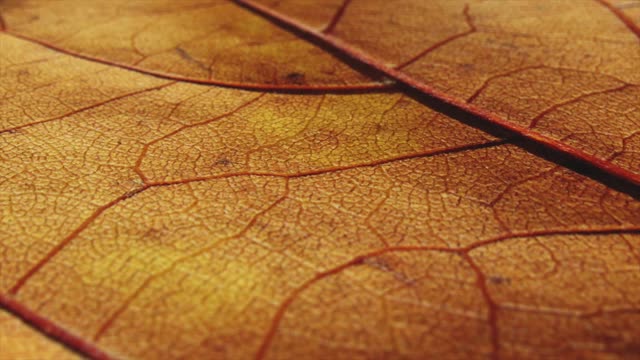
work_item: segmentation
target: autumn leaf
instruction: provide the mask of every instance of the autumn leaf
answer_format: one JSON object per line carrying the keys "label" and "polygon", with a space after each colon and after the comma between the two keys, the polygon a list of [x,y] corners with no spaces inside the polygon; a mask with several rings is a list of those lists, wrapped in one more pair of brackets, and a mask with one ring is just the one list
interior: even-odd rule
{"label": "autumn leaf", "polygon": [[637,1],[379,1],[375,0],[151,1],[5,1],[0,1],[0,148],[0,307],[0,358],[67,358],[134,359],[355,358],[444,359],[633,358],[639,356],[640,312],[640,35]]}
{"label": "autumn leaf", "polygon": [[4,311],[0,311],[0,350],[2,348],[1,359],[55,359],[80,358],[70,352],[61,345],[44,337],[35,330],[25,324],[18,318]]}

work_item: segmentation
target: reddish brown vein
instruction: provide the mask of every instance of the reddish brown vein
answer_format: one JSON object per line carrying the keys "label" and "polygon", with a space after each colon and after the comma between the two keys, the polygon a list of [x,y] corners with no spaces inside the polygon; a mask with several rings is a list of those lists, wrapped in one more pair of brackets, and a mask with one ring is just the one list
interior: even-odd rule
{"label": "reddish brown vein", "polygon": [[[42,259],[17,281],[15,285],[9,290],[9,294],[16,295],[26,282],[38,272],[93,222],[107,210],[115,206],[121,202],[153,187],[176,185],[194,182],[242,176],[263,176],[291,178],[312,176],[364,167],[370,167],[415,158],[439,155],[485,148],[504,144],[507,140],[498,140],[485,143],[466,145],[455,148],[440,149],[432,150],[423,153],[404,155],[363,164],[331,168],[292,174],[253,173],[249,172],[224,174],[208,177],[187,179],[169,182],[148,183],[135,190],[128,192],[100,207],[77,228],[57,245]],[[97,359],[108,359],[109,357],[90,344],[36,314],[14,301],[0,294],[0,306],[17,313],[36,328],[53,337],[64,344]],[[106,322],[97,334],[96,339],[100,337],[120,314],[125,310],[129,304],[125,304],[121,310],[114,313],[111,320]],[[525,234],[515,234],[489,240],[485,243],[501,241],[510,238],[525,237]],[[387,249],[396,250],[424,250],[424,247],[395,247]],[[284,195],[267,209],[258,215],[263,214],[280,203],[286,198],[287,190]],[[441,251],[457,251],[459,250],[442,248]],[[528,234],[544,235],[548,232],[530,233]],[[197,253],[186,257],[187,258],[207,250],[207,247]],[[571,233],[576,231],[570,230],[565,233]],[[257,221],[257,216],[251,222]],[[363,259],[372,255],[361,257]],[[382,252],[386,252],[385,248]]]}
{"label": "reddish brown vein", "polygon": [[394,67],[396,69],[401,69],[413,63],[427,54],[449,43],[458,39],[469,35],[476,32],[477,30],[469,14],[469,8],[468,4],[465,4],[463,14],[468,25],[469,29],[461,33],[453,35],[438,42],[425,49],[406,61]]}
{"label": "reddish brown vein", "polygon": [[1,13],[0,14],[0,31],[6,31],[6,23]]}
{"label": "reddish brown vein", "polygon": [[328,167],[293,173],[285,173],[262,171],[247,171],[214,175],[189,178],[170,181],[149,182],[147,186],[167,186],[186,183],[241,176],[259,176],[289,178],[298,178],[316,176],[343,171],[351,170],[361,168],[374,167],[391,163],[407,160],[456,153],[477,150],[497,146],[508,143],[508,140],[502,139],[458,146],[438,149],[431,149],[423,152],[400,155],[392,157],[359,164]]}
{"label": "reddish brown vein", "polygon": [[631,86],[628,84],[624,84],[616,87],[604,90],[596,91],[580,95],[568,100],[554,105],[549,107],[534,117],[529,124],[529,128],[533,128],[536,127],[540,119],[541,119],[548,114],[561,108],[568,105],[576,103],[585,99],[592,96],[606,94],[623,90]]}
{"label": "reddish brown vein", "polygon": [[97,208],[89,217],[52,249],[20,278],[8,292],[12,295],[16,295],[25,284],[31,278],[73,241],[77,236],[85,230],[100,216],[107,210],[113,207],[123,201],[151,188],[155,187],[168,186],[235,177],[246,176],[262,176],[287,178],[293,178],[320,175],[340,171],[363,167],[370,167],[413,158],[439,155],[485,148],[499,145],[505,143],[505,140],[498,140],[484,143],[467,145],[454,148],[440,149],[432,150],[424,153],[404,155],[365,164],[336,167],[327,168],[294,174],[283,174],[263,172],[245,172],[221,174],[205,177],[200,177],[176,180],[177,181],[151,182],[145,181],[142,186],[134,190],[127,192],[113,200]]}
{"label": "reddish brown vein", "polygon": [[[290,175],[270,173],[248,173],[228,174],[218,175],[206,178],[182,180],[174,182],[154,183],[149,183],[147,187],[167,186],[183,184],[189,182],[219,179],[240,176],[258,176],[281,177],[286,179],[324,174],[332,172],[362,167],[378,166],[383,164],[427,155],[431,156],[440,154],[472,150],[494,146],[505,143],[504,139],[487,143],[467,145],[445,151],[434,151],[429,153],[416,155],[415,153],[410,157],[404,156],[380,161],[373,164],[366,164],[340,169],[327,169],[320,171]],[[217,242],[215,245],[207,247],[178,260],[169,268],[147,279],[123,304],[99,329],[94,337],[96,341],[103,335],[121,313],[125,311],[131,303],[141,292],[145,288],[155,279],[171,270],[178,263],[210,250],[214,246],[220,245]],[[266,209],[257,214],[242,231],[226,240],[236,238],[243,235],[256,222],[258,218],[283,201],[287,197],[288,191],[288,186],[284,195]],[[381,239],[382,243],[386,245],[385,239]],[[249,102],[253,102],[258,99],[254,99]],[[382,206],[382,201],[378,206]]]}
{"label": "reddish brown vein", "polygon": [[278,91],[287,92],[291,91],[300,92],[334,92],[385,91],[393,88],[391,84],[373,82],[364,84],[348,85],[305,85],[289,84],[285,85],[253,83],[245,83],[229,81],[192,78],[159,71],[146,69],[133,65],[108,60],[67,49],[62,48],[48,42],[20,34],[5,29],[1,31],[8,35],[43,46],[50,49],[67,55],[86,60],[124,69],[164,79],[189,83],[209,85],[215,85],[225,87],[250,90],[271,91]]}
{"label": "reddish brown vein", "polygon": [[[261,358],[265,355],[281,320],[289,306],[301,292],[323,278],[336,274],[348,267],[362,263],[365,259],[383,254],[392,251],[423,251],[427,250],[436,251],[462,253],[468,253],[475,249],[492,244],[508,240],[527,237],[580,234],[586,235],[607,234],[640,233],[640,227],[621,228],[617,227],[606,227],[598,229],[573,229],[545,230],[517,233],[510,233],[475,243],[463,248],[453,248],[418,246],[400,246],[384,248],[356,258],[336,268],[320,273],[315,277],[302,285],[289,296],[280,306],[264,339],[256,357]],[[34,313],[14,300],[0,294],[0,307],[4,307],[18,315],[37,329],[54,338],[66,345],[97,359],[109,359],[109,357],[94,346],[42,317]],[[71,234],[42,260],[9,291],[14,296],[23,284],[49,260],[62,250],[69,242],[87,228],[92,222],[109,208],[151,187],[169,185],[174,184],[149,184],[136,191],[127,193],[99,208]],[[181,181],[183,183],[201,180]],[[276,201],[271,208],[281,201]],[[229,177],[231,176],[219,176],[219,178]],[[493,338],[497,339],[496,333]]]}
{"label": "reddish brown vein", "polygon": [[498,306],[493,300],[487,286],[486,276],[475,262],[469,255],[467,251],[461,253],[461,255],[472,269],[476,275],[476,283],[481,292],[484,299],[487,305],[487,320],[489,327],[489,336],[491,344],[491,358],[495,360],[499,359],[499,353],[500,347],[498,327],[497,320]]}
{"label": "reddish brown vein", "polygon": [[232,240],[244,236],[257,222],[260,218],[287,199],[290,191],[288,179],[286,179],[283,194],[271,204],[262,210],[256,213],[244,227],[234,235],[227,237],[196,251],[186,255],[176,260],[169,266],[165,269],[150,276],[132,292],[116,311],[115,310],[98,329],[93,338],[96,343],[112,325],[120,315],[126,311],[137,297],[154,281],[164,275],[169,273],[174,270],[177,265],[185,261],[193,258],[212,250],[217,247]]}
{"label": "reddish brown vein", "polygon": [[42,258],[23,275],[15,283],[9,290],[9,294],[14,295],[15,296],[26,283],[65,248],[84,231],[99,217],[107,210],[115,206],[123,201],[136,195],[156,185],[148,185],[146,184],[134,190],[126,192],[113,200],[99,207],[74,230],[69,234],[60,242],[57,244]]}
{"label": "reddish brown vein", "polygon": [[483,83],[472,95],[467,98],[466,102],[469,103],[473,102],[489,85],[489,84],[496,79],[513,75],[517,73],[523,72],[528,70],[545,68],[547,66],[541,65],[536,65],[532,66],[529,66],[515,69],[494,75],[489,77],[485,79]]}
{"label": "reddish brown vein", "polygon": [[631,32],[635,34],[640,41],[640,27],[630,18],[621,10],[616,7],[607,0],[595,0],[604,6],[614,14]]}
{"label": "reddish brown vein", "polygon": [[146,184],[148,179],[141,169],[142,162],[143,162],[150,147],[151,146],[189,128],[206,125],[215,121],[228,117],[253,104],[263,97],[267,93],[263,93],[227,112],[212,118],[199,122],[193,124],[185,125],[165,135],[155,139],[145,144],[141,152],[134,165],[134,170]]}
{"label": "reddish brown vein", "polygon": [[102,101],[96,103],[85,107],[83,107],[55,117],[28,123],[5,129],[0,129],[0,134],[7,132],[14,132],[21,129],[32,126],[62,119],[106,104],[129,97],[148,92],[155,90],[159,90],[174,84],[177,83],[174,81],[160,85],[132,92],[121,95]]}
{"label": "reddish brown vein", "polygon": [[351,2],[351,0],[344,0],[340,7],[338,9],[328,25],[327,25],[323,31],[323,33],[327,34],[332,32],[335,28],[344,15],[346,9],[349,5]]}
{"label": "reddish brown vein", "polygon": [[[9,292],[14,295],[23,287],[26,282],[82,232],[97,218],[108,209],[127,199],[132,197],[152,187],[168,186],[235,177],[246,176],[260,176],[288,178],[297,178],[322,175],[335,172],[367,167],[373,167],[404,160],[469,151],[497,146],[507,143],[507,140],[495,140],[481,143],[464,145],[457,147],[430,150],[419,153],[408,154],[370,162],[364,164],[337,166],[292,174],[265,172],[243,172],[222,174],[169,181],[149,182],[145,179],[144,185],[137,189],[130,191],[99,207],[77,228],[66,237],[14,284]],[[544,235],[550,234],[546,231],[521,234],[508,234],[500,238],[489,240],[494,242],[517,237]],[[253,103],[256,98],[243,106]],[[574,230],[570,230],[566,233],[576,232]],[[559,233],[555,229],[552,233]],[[603,231],[611,231],[609,228]]]}
{"label": "reddish brown vein", "polygon": [[[62,329],[49,321],[30,311],[25,307],[5,296],[0,295],[0,305],[8,309],[42,331],[64,342],[90,356],[101,359],[102,358],[106,359],[109,357],[96,348]],[[458,104],[458,99],[450,98],[445,94],[439,92],[424,85],[419,84],[410,78],[400,73],[394,73],[392,68],[385,72],[385,67],[372,66],[378,62],[369,58],[365,55],[358,54],[354,51],[345,51],[354,58],[360,61],[386,73],[390,76],[408,85],[465,110],[469,110],[469,105],[465,104]],[[322,278],[336,274],[349,267],[360,264],[366,257],[375,256],[375,254],[357,257],[351,261],[336,268],[319,274],[313,279],[304,284],[286,300],[276,314],[276,319],[280,320],[289,305],[293,302],[295,296]],[[495,239],[491,239],[474,245],[473,248],[510,238],[532,236],[538,236],[558,234],[568,234],[577,233],[577,230],[565,230],[563,231],[547,231],[535,232],[524,234],[506,235],[499,240]],[[127,194],[119,198],[100,208],[65,240],[69,241],[83,230],[94,219],[101,215],[106,209],[133,195]],[[598,0],[618,16],[636,35],[640,37],[640,32],[637,26],[621,12],[604,0]],[[627,232],[630,230],[618,229],[605,229],[601,230],[585,230],[584,234],[613,233],[618,233]],[[486,117],[489,121],[493,121],[500,124],[496,119],[492,119],[492,114],[485,112],[478,108],[470,107],[472,111],[468,111],[474,114]],[[120,67],[127,68],[126,65],[115,64],[77,54],[69,54],[71,55]],[[340,40],[332,40],[327,42],[338,49],[350,49],[345,45],[341,44]],[[263,356],[267,349],[268,341],[264,341],[260,349],[259,356]],[[413,249],[408,247],[406,249],[396,248],[387,249],[378,252],[410,250]],[[259,7],[255,8],[251,1],[238,1],[253,8],[260,12]],[[197,82],[200,80],[188,79],[181,79],[173,77],[174,80]],[[20,286],[17,283],[11,291],[13,293],[17,292]],[[434,249],[434,251],[459,251],[461,250],[441,249]],[[62,52],[66,51],[41,43],[41,44]],[[601,168],[609,173],[616,174],[612,169]],[[272,327],[270,338],[275,334],[276,328]],[[4,30],[4,24],[0,18],[0,29]],[[227,86],[244,86],[247,84],[231,84]],[[560,152],[566,151],[571,156],[570,149],[562,150],[561,146]],[[139,71],[147,73],[143,70],[130,68],[129,70]],[[151,75],[163,77],[163,74],[157,74],[149,73]],[[637,179],[630,179],[636,184],[638,184]],[[537,137],[531,135],[532,139],[538,141]],[[429,250],[424,248],[418,249],[416,246],[415,250]],[[63,246],[58,246],[58,253]],[[31,39],[26,39],[35,42],[41,42]],[[293,86],[288,88],[294,88],[299,89],[301,88]],[[297,28],[299,28],[294,24],[288,24]],[[328,87],[320,87],[325,91]],[[362,89],[369,89],[368,85]],[[585,155],[578,154],[578,158]],[[623,172],[621,177],[627,176]],[[277,16],[270,15],[271,17],[278,18]],[[637,232],[638,228],[631,231]],[[470,246],[466,251],[471,250]],[[310,34],[314,34],[311,30]]]}
{"label": "reddish brown vein", "polygon": [[481,122],[498,128],[508,133],[525,139],[541,146],[557,155],[561,155],[583,164],[587,164],[609,176],[636,187],[640,186],[640,175],[598,157],[588,154],[581,150],[522,126],[510,122],[494,113],[446,93],[422,82],[396,69],[390,67],[373,57],[353,47],[332,35],[319,32],[308,26],[294,19],[282,14],[252,0],[234,0],[240,5],[282,26],[302,35],[320,42],[351,59],[380,72],[393,79],[425,95],[473,116]]}
{"label": "reddish brown vein", "polygon": [[55,246],[20,278],[8,292],[12,295],[16,295],[25,283],[62,250],[75,238],[82,232],[97,218],[105,211],[126,199],[147,188],[148,187],[143,187],[136,191],[128,192],[105,204],[99,207],[78,227],[68,235],[59,243]]}
{"label": "reddish brown vein", "polygon": [[564,70],[574,72],[590,74],[594,74],[602,75],[629,86],[635,86],[636,84],[627,83],[623,80],[611,75],[598,73],[599,72],[583,71],[574,69],[558,67],[553,67],[545,65],[532,65],[530,66],[526,66],[507,71],[490,76],[484,80],[482,84],[472,95],[467,98],[466,102],[470,103],[474,101],[479,95],[485,91],[492,82],[499,78],[508,77],[515,74],[531,70],[542,69]]}
{"label": "reddish brown vein", "polygon": [[255,359],[263,359],[266,355],[275,336],[279,326],[287,310],[300,294],[316,283],[328,277],[334,276],[351,267],[364,264],[367,259],[377,257],[387,253],[396,252],[421,251],[430,251],[460,254],[476,273],[478,286],[482,292],[488,306],[488,320],[490,327],[490,337],[492,345],[492,358],[496,359],[499,355],[499,343],[497,323],[497,311],[499,307],[491,298],[489,291],[486,285],[486,277],[475,263],[469,254],[475,249],[502,242],[522,238],[561,235],[594,235],[640,233],[640,226],[622,227],[603,227],[599,229],[557,229],[512,233],[508,233],[478,242],[465,247],[455,248],[436,246],[399,246],[387,247],[372,251],[366,254],[357,256],[342,264],[328,270],[320,272],[310,279],[304,282],[290,293],[280,304],[266,332],[262,342],[256,354]]}
{"label": "reddish brown vein", "polygon": [[508,233],[488,239],[476,242],[466,247],[460,248],[460,251],[466,251],[470,252],[476,249],[497,243],[517,239],[531,237],[544,237],[560,235],[606,235],[619,234],[636,233],[640,234],[640,226],[630,226],[626,227],[614,226],[605,226],[595,229],[583,229],[577,228],[557,229],[539,230],[524,232]]}
{"label": "reddish brown vein", "polygon": [[93,344],[85,340],[80,336],[75,335],[52,321],[38,314],[10,297],[0,293],[0,308],[6,309],[7,311],[16,316],[33,328],[65,346],[73,350],[83,354],[93,359],[100,360],[111,360],[112,358]]}
{"label": "reddish brown vein", "polygon": [[288,308],[298,296],[302,292],[317,282],[325,278],[338,274],[344,270],[353,266],[363,264],[364,260],[371,256],[364,255],[356,257],[350,261],[332,269],[316,274],[317,275],[305,282],[297,288],[282,302],[277,310],[269,328],[255,356],[256,359],[263,359],[269,348],[281,321],[285,313]]}

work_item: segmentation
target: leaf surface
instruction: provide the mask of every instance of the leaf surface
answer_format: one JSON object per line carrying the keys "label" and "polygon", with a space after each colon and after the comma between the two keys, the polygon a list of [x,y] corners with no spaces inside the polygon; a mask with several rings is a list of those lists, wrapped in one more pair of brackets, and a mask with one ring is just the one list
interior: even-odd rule
{"label": "leaf surface", "polygon": [[[640,28],[626,13],[606,1],[560,1],[554,2],[486,1],[469,4],[461,1],[427,2],[409,0],[400,2],[374,1],[346,1],[327,26],[319,29],[302,20],[289,16],[286,9],[300,6],[294,2],[279,3],[275,9],[254,0],[237,0],[240,4],[301,34],[324,42],[330,47],[426,95],[464,111],[513,134],[531,140],[640,186],[640,165],[637,161],[640,144],[637,130],[640,116],[636,107],[639,89],[637,69],[640,65]],[[586,18],[590,21],[581,23],[574,20]]]}
{"label": "leaf surface", "polygon": [[[227,1],[113,1],[95,4],[80,0],[55,2],[39,1],[3,1],[0,7],[10,32],[74,54],[128,68],[185,81],[235,86],[275,89],[308,88],[375,88],[381,85],[347,66],[334,56],[257,16],[246,11]],[[324,6],[323,13],[331,13],[332,8]]]}
{"label": "leaf surface", "polygon": [[29,359],[58,360],[69,360],[81,358],[59,344],[44,337],[39,333],[10,314],[3,310],[0,313],[0,349],[2,349],[2,359]]}
{"label": "leaf surface", "polygon": [[[382,87],[372,74],[326,49],[230,3],[125,3],[105,8],[88,3],[16,2],[0,2],[7,31],[0,34],[0,269],[0,305],[48,335],[83,354],[97,358],[159,359],[164,358],[441,358],[445,359],[632,358],[638,353],[640,294],[640,206],[637,185],[612,182],[560,158],[557,152],[540,153],[519,138],[497,136],[432,105],[421,96],[400,87]],[[539,47],[524,48],[522,59],[572,62],[572,67],[524,64],[512,72],[513,53],[500,68],[481,55],[530,39],[512,28],[496,30],[504,22],[522,32],[548,17],[517,17],[516,10],[564,17],[557,31],[540,34],[540,47],[562,42],[572,21],[562,1],[529,6],[521,2],[502,2],[512,16],[501,18],[490,0],[471,4],[418,2],[380,12],[386,6],[372,1],[265,3],[316,28],[354,37],[342,40],[389,62],[464,31],[470,17],[479,31],[455,38],[423,56],[443,56],[448,61],[412,62],[410,77],[432,82],[454,96],[465,96],[512,122],[535,120],[549,129],[572,134],[562,141],[580,150],[590,136],[571,126],[584,122],[606,133],[592,153],[631,173],[639,160],[633,143],[638,128],[633,63],[638,40],[605,6],[582,3],[571,8],[589,19],[593,57],[617,59],[617,65],[598,70],[570,46],[562,54],[543,56]],[[8,343],[9,354],[41,352],[52,358],[73,355],[34,335],[8,313],[1,313],[0,334],[30,334]],[[175,50],[189,42],[175,28],[194,34],[205,30],[203,43],[192,42],[189,49],[224,71],[226,78],[213,78]],[[136,64],[129,38],[137,33],[167,48]],[[267,33],[293,42],[291,53],[276,42],[261,49],[243,41],[265,41]],[[282,75],[296,70],[304,64],[305,85],[282,81]],[[623,134],[632,134],[622,148],[607,147]],[[240,45],[230,53],[213,45],[237,41]],[[260,62],[270,63],[275,72],[263,77]],[[465,54],[458,42],[477,37]],[[79,21],[93,5],[96,17]],[[365,25],[386,18],[385,27]],[[492,77],[497,70],[510,71],[509,75]],[[472,65],[466,72],[458,61]],[[433,65],[451,67],[437,72]]]}

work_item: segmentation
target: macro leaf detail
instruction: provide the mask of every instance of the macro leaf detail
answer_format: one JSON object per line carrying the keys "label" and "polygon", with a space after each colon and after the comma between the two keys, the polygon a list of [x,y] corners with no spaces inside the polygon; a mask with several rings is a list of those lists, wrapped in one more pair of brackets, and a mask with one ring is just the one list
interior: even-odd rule
{"label": "macro leaf detail", "polygon": [[640,313],[640,40],[636,2],[574,1],[287,1],[117,1],[103,4],[68,0],[54,2],[0,0],[0,306],[0,357],[75,358],[79,355],[102,359],[246,359],[343,358],[444,359],[633,358],[639,353]]}

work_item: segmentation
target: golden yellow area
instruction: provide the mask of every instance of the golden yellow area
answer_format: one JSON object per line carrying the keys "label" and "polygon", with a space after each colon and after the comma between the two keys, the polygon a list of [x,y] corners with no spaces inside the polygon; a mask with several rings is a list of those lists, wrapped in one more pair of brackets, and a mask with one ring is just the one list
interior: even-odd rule
{"label": "golden yellow area", "polygon": [[[114,359],[428,359],[630,359],[638,354],[640,294],[640,202],[632,188],[613,187],[531,153],[511,139],[501,139],[431,109],[418,98],[393,87],[384,91],[257,91],[175,80],[179,77],[281,85],[283,73],[304,72],[309,85],[366,84],[373,82],[328,53],[230,2],[1,2],[0,10],[8,30],[0,38],[0,296],[19,303],[54,327],[75,337],[79,350],[95,349]],[[393,64],[466,29],[470,17],[478,30],[442,45],[406,67],[406,71],[457,96],[466,96],[517,123],[534,125],[626,168],[638,169],[637,43],[605,8],[585,2],[482,2],[430,1],[385,2],[353,0],[332,32]],[[0,359],[62,359],[75,356],[7,313],[0,313]],[[263,1],[322,30],[342,2]],[[590,37],[568,31],[581,18]],[[539,36],[530,33],[546,27],[545,20],[555,24]],[[92,56],[93,60],[63,53],[61,49]],[[58,50],[35,43],[33,39],[53,43]],[[580,57],[588,50],[597,59]],[[113,64],[137,66],[133,71]]]}

